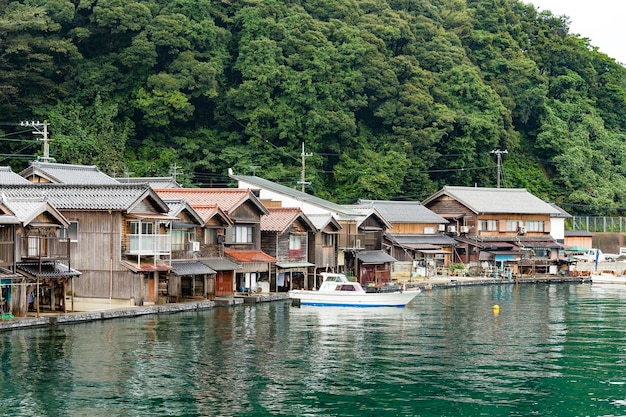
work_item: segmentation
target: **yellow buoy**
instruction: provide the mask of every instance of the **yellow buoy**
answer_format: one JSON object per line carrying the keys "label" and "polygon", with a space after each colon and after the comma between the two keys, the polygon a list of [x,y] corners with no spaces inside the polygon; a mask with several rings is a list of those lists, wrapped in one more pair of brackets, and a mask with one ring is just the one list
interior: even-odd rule
{"label": "yellow buoy", "polygon": [[491,308],[493,308],[493,312],[495,316],[498,316],[500,308],[499,305],[495,305]]}

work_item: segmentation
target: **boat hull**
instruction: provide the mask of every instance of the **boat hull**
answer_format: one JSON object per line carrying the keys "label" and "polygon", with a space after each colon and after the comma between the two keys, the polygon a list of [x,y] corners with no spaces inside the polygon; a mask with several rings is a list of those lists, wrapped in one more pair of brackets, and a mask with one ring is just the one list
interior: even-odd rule
{"label": "boat hull", "polygon": [[338,293],[325,293],[316,291],[304,290],[294,290],[289,293],[290,298],[300,300],[300,305],[321,306],[365,307],[404,307],[417,296],[421,292],[419,290],[413,291],[386,293],[360,293],[354,294]]}
{"label": "boat hull", "polygon": [[622,276],[606,275],[591,275],[591,284],[609,284],[622,285],[626,285],[626,277]]}

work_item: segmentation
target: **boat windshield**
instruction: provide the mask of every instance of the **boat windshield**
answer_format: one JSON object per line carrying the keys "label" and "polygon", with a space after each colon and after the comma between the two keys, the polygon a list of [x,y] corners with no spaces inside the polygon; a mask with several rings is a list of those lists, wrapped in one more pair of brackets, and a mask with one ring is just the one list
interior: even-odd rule
{"label": "boat windshield", "polygon": [[355,291],[357,290],[354,285],[348,284],[342,284],[344,285],[339,285],[336,287],[336,291]]}

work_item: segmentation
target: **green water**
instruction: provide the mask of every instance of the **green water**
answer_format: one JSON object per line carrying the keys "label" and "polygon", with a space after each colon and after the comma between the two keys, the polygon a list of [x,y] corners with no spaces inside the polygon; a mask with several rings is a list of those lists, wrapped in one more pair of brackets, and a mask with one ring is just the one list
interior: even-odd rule
{"label": "green water", "polygon": [[[151,316],[0,333],[0,352],[2,359],[0,411],[5,416],[478,416],[626,416],[626,288],[583,285],[525,285],[450,289],[423,293],[404,309],[365,309],[310,307],[295,308],[283,302],[171,315]],[[497,316],[492,309],[495,303],[501,307]]]}

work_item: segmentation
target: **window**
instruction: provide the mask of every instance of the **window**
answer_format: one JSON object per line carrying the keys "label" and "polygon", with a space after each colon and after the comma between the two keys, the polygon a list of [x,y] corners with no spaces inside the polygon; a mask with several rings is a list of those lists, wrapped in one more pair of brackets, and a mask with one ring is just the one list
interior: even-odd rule
{"label": "window", "polygon": [[253,243],[252,236],[252,226],[233,226],[232,231],[232,243]]}
{"label": "window", "polygon": [[334,234],[322,233],[322,246],[325,247],[333,247],[334,245]]}
{"label": "window", "polygon": [[299,235],[292,235],[294,234],[290,235],[289,250],[300,250],[301,248],[301,239]]}
{"label": "window", "polygon": [[68,228],[64,228],[60,230],[60,237],[63,238],[68,238],[73,242],[77,242],[78,240],[78,222],[76,221],[71,221],[69,222],[69,226]]}
{"label": "window", "polygon": [[544,232],[545,230],[544,225],[545,227],[545,225],[544,221],[527,221],[526,224],[526,230],[529,232]]}
{"label": "window", "polygon": [[187,233],[185,231],[181,230],[172,230],[171,235],[171,249],[173,250],[180,251],[185,250],[185,237]]}
{"label": "window", "polygon": [[208,245],[212,245],[218,243],[217,240],[217,229],[204,228],[204,244]]}
{"label": "window", "polygon": [[424,227],[424,234],[435,234],[435,230],[434,227]]}
{"label": "window", "polygon": [[496,220],[479,220],[479,231],[497,231],[498,225],[498,221]]}
{"label": "window", "polygon": [[130,225],[130,233],[136,235],[142,234],[143,235],[152,235],[153,233],[153,223],[139,222],[131,222]]}
{"label": "window", "polygon": [[522,224],[520,221],[514,220],[507,220],[506,223],[506,231],[509,232],[517,232],[518,230],[518,226]]}

